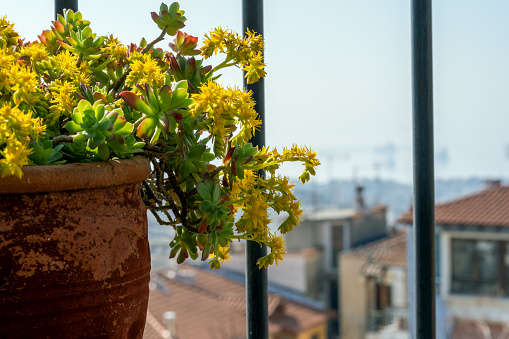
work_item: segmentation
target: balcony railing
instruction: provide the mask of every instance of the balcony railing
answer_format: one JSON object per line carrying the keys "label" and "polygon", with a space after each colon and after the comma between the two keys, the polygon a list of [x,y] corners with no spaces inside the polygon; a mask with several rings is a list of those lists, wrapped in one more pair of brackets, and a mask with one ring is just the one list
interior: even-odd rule
{"label": "balcony railing", "polygon": [[390,325],[394,325],[398,329],[408,329],[408,309],[401,307],[399,308],[387,308],[383,310],[371,310],[368,312],[367,327],[368,332],[377,332],[385,327]]}

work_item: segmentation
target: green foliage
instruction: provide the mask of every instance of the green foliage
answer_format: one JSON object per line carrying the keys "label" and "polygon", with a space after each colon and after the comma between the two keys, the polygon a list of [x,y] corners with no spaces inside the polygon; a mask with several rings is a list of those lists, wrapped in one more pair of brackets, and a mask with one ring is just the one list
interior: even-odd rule
{"label": "green foliage", "polygon": [[97,100],[92,107],[87,100],[81,100],[71,116],[72,120],[67,122],[64,127],[71,133],[77,133],[74,139],[74,143],[86,143],[87,147],[102,160],[107,160],[110,156],[110,150],[123,157],[127,154],[141,152],[140,144],[136,145],[133,149],[129,150],[124,138],[129,136],[133,129],[133,124],[126,122],[121,109],[117,109],[107,112],[104,105],[101,100]]}
{"label": "green foliage", "polygon": [[66,162],[65,160],[58,161],[64,156],[60,152],[64,145],[62,144],[53,147],[53,142],[46,136],[33,145],[33,153],[29,155],[29,159],[35,164],[39,165],[62,164]]}

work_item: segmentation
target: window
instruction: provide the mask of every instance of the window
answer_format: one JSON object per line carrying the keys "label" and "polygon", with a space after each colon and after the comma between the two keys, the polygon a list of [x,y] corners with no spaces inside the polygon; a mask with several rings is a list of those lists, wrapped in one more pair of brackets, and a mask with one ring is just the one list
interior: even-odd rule
{"label": "window", "polygon": [[459,293],[483,295],[509,295],[509,243],[505,241],[501,241],[462,239],[452,239],[452,293]]}
{"label": "window", "polygon": [[338,268],[338,256],[341,251],[342,251],[343,247],[343,227],[340,225],[333,225],[331,228],[331,246],[332,244],[331,258],[332,268]]}

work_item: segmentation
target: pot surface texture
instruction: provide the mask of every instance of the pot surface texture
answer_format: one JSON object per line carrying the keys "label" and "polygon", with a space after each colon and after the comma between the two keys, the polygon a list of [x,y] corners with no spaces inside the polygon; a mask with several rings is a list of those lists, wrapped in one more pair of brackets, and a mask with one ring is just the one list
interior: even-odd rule
{"label": "pot surface texture", "polygon": [[149,294],[150,264],[146,210],[140,195],[141,182],[150,175],[150,165],[146,158],[136,157],[131,159],[96,163],[43,166],[27,166],[23,168],[24,176],[22,180],[12,177],[0,179],[0,338],[141,338],[144,328]]}

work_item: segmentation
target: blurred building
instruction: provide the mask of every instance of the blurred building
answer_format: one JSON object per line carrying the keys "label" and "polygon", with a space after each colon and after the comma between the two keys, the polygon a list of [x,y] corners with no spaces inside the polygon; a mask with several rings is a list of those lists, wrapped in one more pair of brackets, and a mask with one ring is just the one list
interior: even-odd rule
{"label": "blurred building", "polygon": [[340,254],[340,271],[339,275],[340,287],[340,309],[341,339],[409,339],[408,322],[407,280],[406,267],[407,236],[405,231],[401,231],[395,234]]}
{"label": "blurred building", "polygon": [[[435,210],[436,246],[437,339],[453,338],[458,339],[508,338],[509,331],[509,188],[495,181],[490,183],[485,189],[475,194],[436,205]],[[408,281],[409,295],[413,294],[413,244],[409,240],[408,253]],[[397,220],[407,226],[408,237],[412,240],[412,212],[410,209]],[[410,325],[414,322],[412,312],[409,317]],[[414,309],[410,299],[409,310]]]}
{"label": "blurred building", "polygon": [[[197,339],[239,339],[246,338],[246,295],[244,282],[234,280],[210,270],[208,266],[203,268],[187,265],[177,265],[173,267],[160,268],[152,272],[147,320],[144,335],[144,339]],[[316,309],[287,299],[269,292],[268,308],[269,318],[269,339],[326,339],[328,319],[333,315],[325,311]]]}

